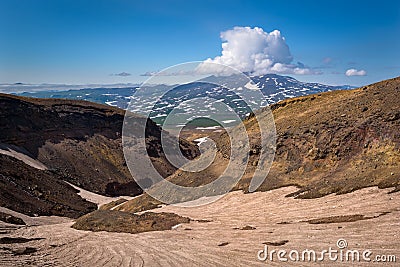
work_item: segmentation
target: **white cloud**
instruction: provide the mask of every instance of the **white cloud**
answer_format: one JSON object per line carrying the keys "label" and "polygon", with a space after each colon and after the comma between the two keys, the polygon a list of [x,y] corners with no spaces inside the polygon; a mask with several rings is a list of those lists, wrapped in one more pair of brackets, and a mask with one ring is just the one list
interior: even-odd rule
{"label": "white cloud", "polygon": [[147,72],[146,72],[140,75],[141,76],[149,76],[149,77],[157,75],[158,72],[154,71],[149,71]]}
{"label": "white cloud", "polygon": [[218,56],[213,59],[209,58],[199,65],[198,71],[203,72],[215,72],[221,74],[227,73],[227,69],[220,66],[206,63],[216,63],[226,65],[243,72],[248,72],[257,75],[269,73],[288,74],[319,74],[319,73],[305,66],[301,63],[293,64],[293,57],[290,52],[289,48],[279,30],[275,30],[269,33],[258,27],[253,28],[247,27],[236,27],[221,33],[222,45],[222,55]]}
{"label": "white cloud", "polygon": [[111,76],[117,76],[124,77],[131,76],[131,74],[126,72],[123,72],[119,73],[111,74]]}
{"label": "white cloud", "polygon": [[346,76],[364,76],[368,73],[364,70],[350,69],[348,69],[345,73]]}

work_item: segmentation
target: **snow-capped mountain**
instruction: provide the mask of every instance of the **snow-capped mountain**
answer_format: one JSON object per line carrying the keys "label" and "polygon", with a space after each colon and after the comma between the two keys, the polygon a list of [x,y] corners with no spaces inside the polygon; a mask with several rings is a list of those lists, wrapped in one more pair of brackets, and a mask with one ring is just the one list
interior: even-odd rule
{"label": "snow-capped mountain", "polygon": [[281,100],[300,96],[313,94],[335,90],[351,89],[356,88],[348,85],[338,86],[333,86],[316,83],[309,83],[301,82],[289,76],[283,76],[272,74],[267,74],[269,75],[255,76],[251,77],[252,80],[263,93],[270,103],[275,103]]}
{"label": "snow-capped mountain", "polygon": [[131,86],[129,87],[105,87],[87,88],[81,89],[59,90],[46,90],[34,92],[29,92],[17,93],[17,95],[30,97],[41,98],[54,98],[69,99],[82,100],[115,106],[125,109],[130,100],[130,96],[134,94],[138,86]]}
{"label": "snow-capped mountain", "polygon": [[[263,106],[274,103],[284,99],[335,90],[347,89],[354,88],[350,86],[332,86],[316,83],[305,83],[288,76],[282,76],[274,74],[268,74],[259,76],[251,76],[251,81],[243,79],[244,76],[233,75],[229,76],[212,76],[187,84],[173,86],[169,85],[146,86],[138,90],[138,87],[115,88],[89,88],[76,90],[58,91],[45,91],[30,93],[20,93],[19,95],[34,97],[49,98],[59,98],[78,99],[101,103],[119,107],[125,109],[129,108],[131,111],[148,115],[158,123],[162,124],[169,113],[175,108],[174,112],[190,113],[192,117],[184,117],[187,122],[200,114],[206,118],[213,109],[213,102],[223,102],[228,105],[242,118],[249,114],[250,109],[241,99],[244,91],[258,90],[262,92],[264,100],[256,96],[250,96],[250,102],[254,101],[259,105]],[[218,112],[221,120],[235,122],[237,118],[233,119],[231,115],[223,112]],[[201,103],[196,104],[194,100],[187,104],[187,101],[196,98],[203,98]],[[173,121],[174,124],[184,124],[185,121]]]}

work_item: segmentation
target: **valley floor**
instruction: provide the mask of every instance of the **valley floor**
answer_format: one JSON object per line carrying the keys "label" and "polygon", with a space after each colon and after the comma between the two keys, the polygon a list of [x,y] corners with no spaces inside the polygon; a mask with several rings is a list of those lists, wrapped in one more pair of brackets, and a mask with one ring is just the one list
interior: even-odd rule
{"label": "valley floor", "polygon": [[[390,189],[367,188],[343,195],[330,195],[315,199],[295,199],[284,196],[297,190],[293,186],[270,191],[247,194],[240,192],[233,192],[214,203],[204,206],[188,208],[172,206],[166,206],[152,211],[159,212],[171,212],[197,220],[204,220],[176,226],[173,230],[135,234],[79,231],[71,228],[73,221],[69,219],[53,217],[45,218],[32,218],[20,215],[30,226],[17,228],[5,223],[0,224],[0,266],[177,266],[330,266],[398,266],[400,259],[400,192],[389,194]],[[292,250],[303,251],[307,249],[317,252],[331,248],[337,250],[337,239],[345,239],[348,246],[342,251],[358,249],[361,253],[367,249],[372,250],[371,260],[377,255],[395,255],[398,263],[359,262],[331,261],[326,254],[324,261],[314,263],[299,261],[280,262],[275,253],[272,260],[261,261],[257,259],[258,252],[268,246],[268,251],[284,249],[288,253]],[[22,237],[28,239],[23,243],[6,244],[4,237]],[[314,224],[307,222],[314,219],[321,219]],[[39,240],[28,240],[34,238],[44,238]]]}

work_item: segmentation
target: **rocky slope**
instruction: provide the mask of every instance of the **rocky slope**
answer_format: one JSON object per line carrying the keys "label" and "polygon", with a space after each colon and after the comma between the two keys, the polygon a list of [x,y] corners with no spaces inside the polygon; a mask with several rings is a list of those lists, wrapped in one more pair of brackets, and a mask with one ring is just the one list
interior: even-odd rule
{"label": "rocky slope", "polygon": [[[400,77],[352,90],[336,91],[289,99],[271,106],[275,120],[277,133],[277,148],[274,162],[268,176],[258,190],[265,191],[289,185],[296,185],[300,190],[290,195],[305,198],[319,197],[332,193],[347,193],[364,187],[377,186],[382,188],[391,187],[400,190],[400,117]],[[229,139],[225,133],[215,139],[218,149],[215,162],[201,173],[187,173],[179,171],[168,178],[174,183],[187,186],[196,186],[209,183],[218,177],[227,165],[229,156]],[[255,169],[255,164],[259,158],[259,146],[258,139],[259,129],[254,117],[248,119],[244,122],[251,139],[252,151],[245,175],[234,189],[247,191],[250,180]],[[137,211],[157,207],[160,203],[145,194],[119,206],[117,210],[128,211]]]}
{"label": "rocky slope", "polygon": [[267,190],[284,185],[293,184],[302,188],[293,195],[305,198],[319,197],[331,193],[347,193],[364,187],[375,186],[400,188],[400,118],[400,78],[396,78],[349,91],[338,91],[304,97],[285,101],[272,106],[278,133],[276,157],[270,173],[260,190]]}
{"label": "rocky slope", "polygon": [[47,170],[39,170],[28,165],[23,162],[12,157],[0,154],[0,206],[32,216],[43,215],[56,215],[76,218],[96,209],[96,205],[83,199],[78,195],[78,191],[63,181],[63,177],[51,172]]}
{"label": "rocky slope", "polygon": [[[75,199],[61,200],[56,198],[52,193],[69,198],[72,193],[76,194],[76,190],[61,182],[64,180],[90,191],[111,196],[118,195],[136,195],[143,192],[133,180],[126,166],[122,150],[121,134],[124,116],[124,110],[104,105],[81,101],[53,99],[36,99],[0,94],[0,144],[3,152],[16,151],[36,164],[44,167],[39,170],[29,166],[24,166],[23,162],[3,155],[0,162],[3,187],[0,192],[1,206],[6,206],[28,214],[34,213],[43,214],[62,214],[63,209],[58,213],[53,210],[53,204],[57,203],[73,209],[79,201]],[[159,145],[161,130],[154,122],[148,121],[146,138],[149,154],[162,175],[166,177],[174,172],[175,168],[166,161]],[[194,158],[198,152],[197,147],[191,143],[181,139],[181,149],[187,158]],[[30,191],[27,187],[35,185],[40,189],[52,191],[38,195]],[[33,203],[29,208],[22,203]],[[137,121],[146,119],[137,115]],[[86,212],[87,205],[80,204]],[[24,176],[17,177],[23,170]],[[48,204],[39,204],[44,201]],[[53,183],[51,186],[45,183]]]}

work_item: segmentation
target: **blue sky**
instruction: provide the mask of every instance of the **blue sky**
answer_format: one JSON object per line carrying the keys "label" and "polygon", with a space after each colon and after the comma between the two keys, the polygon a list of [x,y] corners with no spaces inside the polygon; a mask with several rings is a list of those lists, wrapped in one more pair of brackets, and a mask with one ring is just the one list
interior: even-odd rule
{"label": "blue sky", "polygon": [[[0,8],[0,83],[63,83],[72,84],[95,83],[132,83],[144,81],[143,73],[159,70],[182,62],[212,59],[221,55],[221,33],[231,30],[235,27],[260,27],[267,33],[279,30],[289,48],[294,64],[303,63],[314,73],[305,75],[291,75],[303,81],[313,81],[330,84],[341,84],[362,85],[398,76],[400,72],[400,1],[227,1],[160,1],[96,0],[92,1],[36,0],[1,0]],[[345,71],[353,69],[357,76],[346,76]],[[127,72],[126,76],[114,75]]]}

